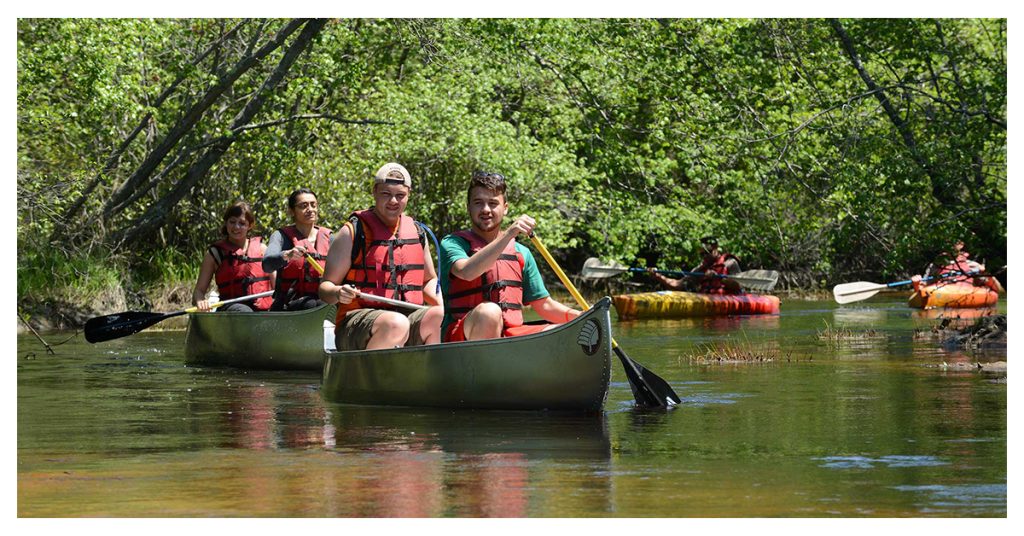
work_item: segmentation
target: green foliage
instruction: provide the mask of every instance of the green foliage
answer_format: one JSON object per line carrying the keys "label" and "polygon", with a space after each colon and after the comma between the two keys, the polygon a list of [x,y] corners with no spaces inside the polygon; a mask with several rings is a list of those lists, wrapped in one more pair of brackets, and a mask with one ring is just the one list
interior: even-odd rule
{"label": "green foliage", "polygon": [[[869,19],[840,21],[863,67],[897,113],[898,123],[882,109],[879,91],[871,92],[829,20],[553,19],[332,20],[305,51],[247,129],[230,133],[229,125],[276,67],[284,46],[242,74],[159,164],[153,183],[135,201],[104,214],[107,201],[193,104],[248,52],[266,42],[287,21],[208,19],[19,19],[18,24],[19,256],[39,257],[45,249],[102,251],[115,231],[123,230],[170,192],[215,138],[232,135],[234,142],[196,186],[163,218],[158,232],[130,245],[132,264],[141,279],[193,279],[204,245],[215,239],[223,207],[240,198],[254,205],[259,235],[289,223],[284,200],[295,187],[310,187],[320,195],[323,224],[336,229],[351,211],[368,207],[370,175],[385,161],[401,161],[415,176],[410,212],[442,235],[466,225],[465,186],[475,168],[501,172],[509,179],[511,211],[536,216],[544,240],[571,268],[590,255],[680,268],[697,263],[697,238],[714,233],[749,266],[782,270],[784,285],[809,287],[865,275],[888,279],[920,271],[933,254],[961,236],[995,268],[1006,260],[1006,19]],[[103,165],[140,123],[145,127],[126,146],[112,171],[102,174]],[[76,241],[44,242],[64,229],[85,229]],[[81,197],[83,210],[65,215]]]}
{"label": "green foliage", "polygon": [[96,298],[109,290],[123,287],[127,276],[120,268],[122,264],[99,252],[92,255],[68,257],[59,251],[47,250],[41,251],[27,248],[19,250],[17,287],[19,306],[23,299],[38,302],[47,302],[52,300],[67,301],[73,303],[86,304],[94,302]]}
{"label": "green foliage", "polygon": [[165,249],[152,252],[147,257],[136,260],[135,273],[139,275],[139,284],[162,284],[185,283],[194,284],[198,277],[203,252],[197,252],[191,255],[175,249]]}

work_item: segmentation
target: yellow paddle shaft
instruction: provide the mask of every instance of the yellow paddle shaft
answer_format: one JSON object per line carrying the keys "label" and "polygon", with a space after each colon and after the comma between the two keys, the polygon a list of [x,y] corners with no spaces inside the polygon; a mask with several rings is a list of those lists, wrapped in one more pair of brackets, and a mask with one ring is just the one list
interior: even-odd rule
{"label": "yellow paddle shaft", "polygon": [[559,266],[550,253],[540,240],[535,235],[531,235],[530,238],[533,244],[537,249],[579,305],[581,307],[588,310],[590,306]]}
{"label": "yellow paddle shaft", "polygon": [[311,255],[307,253],[306,256],[307,261],[308,261],[321,276],[323,276],[325,270]]}
{"label": "yellow paddle shaft", "polygon": [[[576,301],[579,306],[585,310],[590,309],[590,306],[559,266],[550,253],[540,240],[535,235],[531,235],[530,238],[533,244],[537,249]],[[619,348],[617,342],[612,337],[612,344],[614,348]]]}

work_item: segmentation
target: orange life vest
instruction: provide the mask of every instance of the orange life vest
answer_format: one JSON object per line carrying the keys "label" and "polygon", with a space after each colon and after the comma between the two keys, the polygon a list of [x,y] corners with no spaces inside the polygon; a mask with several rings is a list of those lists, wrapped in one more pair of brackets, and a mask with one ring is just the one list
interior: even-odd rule
{"label": "orange life vest", "polygon": [[[449,293],[445,297],[444,308],[456,320],[465,316],[477,305],[486,301],[498,304],[501,308],[505,328],[523,325],[523,270],[525,261],[522,255],[515,250],[515,241],[511,239],[494,264],[478,278],[469,281],[461,279],[449,273]],[[470,245],[470,256],[489,244],[470,230],[463,230],[453,234],[468,241]]]}
{"label": "orange life vest", "polygon": [[[731,258],[739,261],[735,256],[729,253],[721,253],[709,264],[708,259],[703,262],[698,271],[712,271],[715,273],[723,275],[729,275],[726,265],[726,261]],[[717,277],[704,278],[700,282],[700,292],[712,294],[724,294],[728,292],[725,286],[723,278]]]}
{"label": "orange life vest", "polygon": [[[261,264],[264,255],[261,249],[261,237],[250,237],[246,249],[238,247],[225,240],[213,243],[210,247],[220,252],[220,261],[215,275],[215,279],[221,300],[237,298],[271,290],[270,276],[263,271]],[[254,302],[254,310],[268,310],[272,302],[272,297],[266,296],[258,299]]]}
{"label": "orange life vest", "polygon": [[[352,265],[341,284],[351,284],[365,294],[380,296],[423,305],[423,289],[425,281],[425,239],[412,217],[401,215],[397,229],[392,229],[383,222],[372,209],[352,213],[346,225],[351,229],[353,236]],[[347,313],[360,308],[390,309],[399,310],[387,304],[358,298],[347,304],[340,304],[336,316],[336,324],[340,323]]]}
{"label": "orange life vest", "polygon": [[[290,289],[294,288],[294,299],[306,296],[318,297],[318,291],[320,280],[320,273],[303,257],[301,258],[292,258],[284,267],[279,270],[277,280],[277,290],[282,296]],[[281,233],[292,241],[293,246],[302,245],[307,249],[307,253],[323,265],[329,251],[331,231],[322,227],[314,227],[312,232],[316,234],[315,249],[304,236],[300,239],[298,229],[293,225],[279,229]]]}

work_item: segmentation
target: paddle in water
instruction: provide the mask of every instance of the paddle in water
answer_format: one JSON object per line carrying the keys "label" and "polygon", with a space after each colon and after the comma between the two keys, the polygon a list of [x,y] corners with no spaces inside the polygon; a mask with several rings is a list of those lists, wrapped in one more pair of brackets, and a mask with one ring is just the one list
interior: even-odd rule
{"label": "paddle in water", "polygon": [[[732,279],[745,288],[767,292],[772,290],[778,282],[779,272],[772,270],[750,270],[734,274],[710,274],[716,277]],[[645,268],[629,267],[616,262],[610,263],[602,263],[599,259],[591,257],[585,262],[581,273],[582,278],[591,279],[602,279],[629,272],[647,272]],[[672,277],[690,276],[695,277],[705,277],[705,273],[681,271],[654,270],[655,272]]]}
{"label": "paddle in water", "polygon": [[[92,318],[87,321],[84,328],[85,337],[88,342],[95,343],[115,339],[134,334],[161,321],[169,318],[199,311],[198,307],[193,307],[184,310],[168,313],[139,312],[129,311]],[[241,297],[210,304],[211,309],[225,305],[252,300],[258,298],[272,295],[274,291],[267,291],[260,293]]]}
{"label": "paddle in water", "polygon": [[[623,366],[635,400],[638,405],[648,407],[669,407],[680,403],[680,399],[666,381],[630,358],[613,338],[612,343],[614,352],[619,358]],[[582,309],[589,309],[590,306],[565,274],[540,240],[534,235],[530,235],[531,241]]]}
{"label": "paddle in water", "polygon": [[[839,304],[845,304],[865,300],[873,296],[882,290],[899,286],[911,284],[914,280],[904,280],[884,284],[862,281],[855,282],[836,285],[833,290],[835,301]],[[940,279],[944,279],[961,275],[970,276],[977,275],[981,272],[974,271],[965,273],[961,272],[951,272],[937,276],[932,276],[921,278],[921,282]]]}

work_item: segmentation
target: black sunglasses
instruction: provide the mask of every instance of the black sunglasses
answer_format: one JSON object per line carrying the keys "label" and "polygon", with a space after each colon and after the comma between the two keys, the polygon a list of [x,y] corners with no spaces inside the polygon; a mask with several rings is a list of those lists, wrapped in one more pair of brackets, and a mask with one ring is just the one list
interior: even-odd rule
{"label": "black sunglasses", "polygon": [[502,181],[506,180],[504,176],[498,173],[493,173],[481,171],[478,170],[473,172],[472,179],[481,179],[494,178]]}

